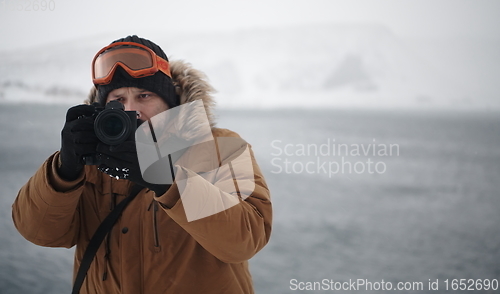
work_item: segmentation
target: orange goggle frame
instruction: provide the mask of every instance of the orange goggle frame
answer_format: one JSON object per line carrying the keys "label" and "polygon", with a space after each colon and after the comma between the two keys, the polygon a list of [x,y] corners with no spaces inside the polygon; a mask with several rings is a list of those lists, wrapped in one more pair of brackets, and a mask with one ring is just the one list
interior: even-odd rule
{"label": "orange goggle frame", "polygon": [[95,56],[92,62],[92,77],[94,85],[104,85],[110,83],[119,64],[128,74],[134,78],[139,78],[153,75],[159,71],[170,77],[171,75],[168,61],[156,55],[155,52],[146,46],[133,42],[117,42],[101,49]]}

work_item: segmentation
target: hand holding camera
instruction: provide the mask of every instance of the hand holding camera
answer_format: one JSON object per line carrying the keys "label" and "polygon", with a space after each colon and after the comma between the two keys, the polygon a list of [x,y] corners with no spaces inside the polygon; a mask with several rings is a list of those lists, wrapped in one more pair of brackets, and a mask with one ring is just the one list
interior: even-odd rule
{"label": "hand holding camera", "polygon": [[95,153],[97,145],[99,141],[94,131],[94,119],[92,115],[95,111],[95,105],[79,105],[71,108],[67,111],[65,124],[61,133],[60,165],[58,171],[59,175],[64,179],[69,181],[74,180],[79,176],[83,169],[84,164],[82,158],[86,154]]}
{"label": "hand holding camera", "polygon": [[101,163],[98,168],[100,171],[118,179],[126,179],[142,186],[146,187],[155,192],[158,196],[163,194],[169,189],[170,185],[153,184],[145,181],[142,176],[138,160],[136,149],[135,141],[129,140],[117,145],[108,145],[100,142],[97,147],[97,151],[99,155],[99,160]]}
{"label": "hand holding camera", "polygon": [[142,177],[137,156],[135,142],[135,132],[138,126],[135,111],[124,111],[124,105],[117,101],[111,101],[103,108],[99,104],[87,105],[81,105],[70,108],[67,113],[66,123],[62,131],[61,166],[58,171],[61,177],[67,180],[75,180],[82,171],[84,165],[98,165],[99,170],[117,179],[126,179],[146,187],[160,195],[166,191],[170,185],[158,185],[145,182]]}
{"label": "hand holding camera", "polygon": [[134,140],[134,134],[137,127],[136,111],[124,111],[124,106],[118,101],[111,101],[103,108],[97,103],[90,105],[80,105],[72,107],[67,111],[66,122],[62,131],[62,140],[60,152],[60,156],[61,164],[58,170],[59,175],[64,179],[70,181],[76,179],[82,171],[84,165],[97,165],[101,164],[96,149],[99,142],[110,145],[115,145],[120,144],[127,140]]}

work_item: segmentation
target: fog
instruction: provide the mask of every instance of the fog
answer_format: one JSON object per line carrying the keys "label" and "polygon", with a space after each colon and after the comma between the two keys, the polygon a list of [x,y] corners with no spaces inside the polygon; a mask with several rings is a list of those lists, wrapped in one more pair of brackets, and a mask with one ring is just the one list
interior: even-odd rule
{"label": "fog", "polygon": [[[463,278],[492,280],[500,275],[498,226],[500,159],[499,113],[500,109],[500,1],[399,1],[384,0],[308,1],[178,1],[173,3],[154,1],[51,1],[44,10],[33,2],[0,1],[0,176],[2,215],[0,226],[4,237],[0,238],[0,293],[57,293],[70,292],[73,250],[43,248],[29,243],[18,234],[11,220],[11,207],[17,192],[48,156],[59,149],[60,133],[68,106],[82,103],[91,88],[90,64],[95,52],[115,40],[133,34],[152,40],[163,48],[170,60],[184,60],[205,73],[216,91],[218,126],[236,131],[251,144],[271,191],[275,216],[271,242],[250,262],[257,293],[290,293],[293,289],[291,282],[361,279],[372,281],[422,282],[429,291],[429,279],[439,280],[439,290],[432,293],[450,293],[443,281]],[[346,156],[313,154],[301,155],[299,146],[320,146],[326,142],[353,146],[398,145],[398,155],[363,154]],[[343,160],[358,168],[371,159],[378,169],[372,174],[368,170],[343,172]]]}

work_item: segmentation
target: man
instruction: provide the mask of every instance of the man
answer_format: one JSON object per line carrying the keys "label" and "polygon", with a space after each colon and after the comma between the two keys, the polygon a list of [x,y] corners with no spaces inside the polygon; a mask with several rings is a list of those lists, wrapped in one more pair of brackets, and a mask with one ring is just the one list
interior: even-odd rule
{"label": "man", "polygon": [[[144,187],[125,209],[98,249],[86,275],[80,293],[132,294],[143,293],[254,293],[247,261],[264,247],[270,238],[272,212],[269,191],[249,145],[245,143],[232,131],[216,128],[212,113],[213,100],[210,94],[212,90],[201,73],[182,62],[169,62],[163,50],[152,42],[135,36],[129,36],[112,43],[97,54],[93,62],[93,79],[95,86],[86,104],[73,107],[68,110],[62,134],[61,149],[50,157],[21,189],[13,205],[13,219],[17,229],[27,240],[42,246],[70,248],[76,244],[74,272],[76,276],[89,243],[98,227],[114,208],[130,195],[133,186]],[[211,139],[172,153],[169,168],[152,170],[157,174],[173,168],[172,181],[147,181],[147,172],[141,161],[141,145],[131,140],[115,145],[107,145],[97,138],[93,127],[97,102],[102,106],[114,100],[121,102],[126,111],[136,111],[139,125],[159,127],[157,117],[185,106],[202,105]],[[155,138],[158,151],[168,148],[175,142],[188,142],[204,123],[178,114],[174,126],[182,125],[183,133],[176,137],[169,134],[160,146],[161,138]],[[134,66],[134,62],[140,63],[141,54],[155,62],[145,66]],[[90,156],[98,159],[100,165],[85,165],[83,158]]]}

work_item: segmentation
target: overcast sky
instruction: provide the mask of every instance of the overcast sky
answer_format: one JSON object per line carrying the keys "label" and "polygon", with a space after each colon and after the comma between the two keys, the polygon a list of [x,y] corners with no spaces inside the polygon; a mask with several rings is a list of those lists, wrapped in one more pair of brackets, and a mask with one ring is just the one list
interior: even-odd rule
{"label": "overcast sky", "polygon": [[[236,30],[244,28],[278,26],[312,23],[367,22],[384,24],[395,33],[404,37],[415,37],[426,36],[433,37],[462,36],[499,37],[500,19],[500,1],[496,0],[308,0],[254,0],[248,1],[226,0],[192,0],[170,1],[136,0],[114,1],[45,0],[53,10],[41,11],[41,0],[0,0],[0,51],[37,45],[109,32],[116,33],[117,38],[132,34],[136,34],[153,39],[151,30],[161,30],[163,34],[183,32]],[[6,3],[19,5],[7,7]]]}

